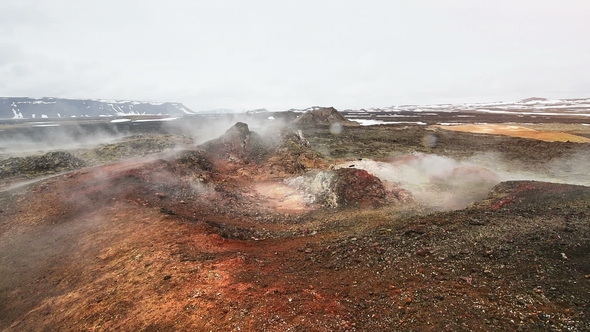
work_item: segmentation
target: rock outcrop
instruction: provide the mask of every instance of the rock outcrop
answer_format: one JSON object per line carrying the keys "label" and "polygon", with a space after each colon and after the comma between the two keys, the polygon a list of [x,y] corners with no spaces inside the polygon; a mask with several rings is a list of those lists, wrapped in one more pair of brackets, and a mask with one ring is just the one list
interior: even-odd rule
{"label": "rock outcrop", "polygon": [[324,159],[322,155],[310,148],[309,144],[301,132],[284,131],[280,137],[280,145],[274,151],[271,157],[267,160],[264,172],[270,175],[277,176],[283,176],[287,175],[300,174],[311,169],[322,169],[327,168],[328,164]]}
{"label": "rock outcrop", "polygon": [[334,170],[314,172],[297,177],[285,180],[286,184],[300,191],[304,196],[307,203],[313,204],[313,203],[335,208],[349,206],[378,206],[390,203],[407,203],[413,201],[411,193],[400,188],[390,191],[386,190],[381,180],[373,175],[364,170],[353,168],[343,168]]}
{"label": "rock outcrop", "polygon": [[307,110],[307,112],[303,114],[294,120],[293,123],[297,125],[326,125],[339,124],[343,126],[360,126],[360,124],[356,122],[348,120],[338,112],[335,108],[331,107],[314,107]]}
{"label": "rock outcrop", "polygon": [[218,161],[227,162],[235,164],[240,164],[258,163],[263,161],[269,156],[271,152],[269,144],[265,143],[261,136],[254,132],[250,131],[248,125],[242,122],[238,122],[224,133],[224,134],[217,138],[209,141],[200,146],[211,159]]}
{"label": "rock outcrop", "polygon": [[84,167],[87,164],[82,160],[76,157],[69,152],[65,151],[52,151],[40,156],[13,157],[0,161],[0,179],[3,179],[13,177],[26,177],[53,174],[65,171],[70,171]]}

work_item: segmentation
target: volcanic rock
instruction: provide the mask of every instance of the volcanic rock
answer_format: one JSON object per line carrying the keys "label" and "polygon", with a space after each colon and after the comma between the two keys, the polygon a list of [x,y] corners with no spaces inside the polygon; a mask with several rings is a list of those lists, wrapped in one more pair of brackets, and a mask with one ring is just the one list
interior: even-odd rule
{"label": "volcanic rock", "polygon": [[224,133],[224,134],[217,138],[202,144],[201,147],[209,156],[216,160],[230,162],[236,164],[248,164],[252,162],[257,163],[263,161],[270,153],[269,147],[257,133],[250,131],[246,123],[238,122]]}
{"label": "volcanic rock", "polygon": [[205,171],[213,171],[213,165],[207,157],[203,151],[195,150],[187,150],[179,153],[176,157],[174,161],[179,165],[184,166],[188,168],[196,168]]}
{"label": "volcanic rock", "polygon": [[360,124],[356,122],[348,120],[338,112],[335,108],[331,107],[315,107],[310,109],[305,113],[293,121],[294,124],[307,126],[308,125],[329,125],[338,123],[344,126],[360,126]]}
{"label": "volcanic rock", "polygon": [[[561,205],[572,204],[571,202],[575,200],[590,200],[590,187],[578,185],[555,183],[536,181],[506,181],[495,186],[490,192],[487,198],[474,205],[480,208],[496,210],[509,208],[513,210],[521,209],[530,210],[535,210],[542,206],[551,206],[558,207]],[[553,210],[557,211],[560,209],[556,208]]]}
{"label": "volcanic rock", "polygon": [[159,137],[154,135],[134,135],[125,138],[121,141],[107,144],[102,144],[95,147],[79,150],[74,152],[75,156],[85,161],[89,165],[110,163],[114,161],[129,159],[151,155],[163,152],[171,149],[188,147],[193,145],[192,139],[183,136],[175,135],[167,135],[163,137]]}
{"label": "volcanic rock", "polygon": [[276,149],[273,155],[268,160],[264,172],[270,174],[277,176],[300,174],[311,169],[322,169],[328,166],[327,162],[323,159],[322,155],[310,148],[308,143],[301,132],[284,131],[281,135],[280,140],[280,144]]}
{"label": "volcanic rock", "polygon": [[46,174],[50,174],[77,169],[85,166],[85,162],[72,155],[70,152],[62,151],[52,151],[40,156],[13,157],[0,161],[0,179],[16,176],[28,176]]}
{"label": "volcanic rock", "polygon": [[381,205],[387,202],[388,194],[383,185],[380,179],[364,170],[352,168],[343,168],[335,171],[336,175],[334,186],[334,190],[337,197],[337,202],[341,205]]}
{"label": "volcanic rock", "polygon": [[341,168],[341,169],[311,173],[299,177],[288,179],[284,182],[288,185],[295,188],[303,193],[306,202],[311,203],[318,203],[325,206],[331,207],[356,206],[377,206],[394,202],[409,202],[413,201],[411,193],[397,187],[395,192],[386,190],[381,180],[373,175],[364,170],[353,168]]}
{"label": "volcanic rock", "polygon": [[[238,122],[220,137],[204,144],[199,147],[204,153],[196,159],[202,158],[219,166],[224,163],[229,163],[240,167],[238,174],[248,177],[254,177],[258,179],[283,177],[295,174],[301,174],[311,169],[325,169],[328,165],[321,154],[311,149],[308,142],[303,136],[302,132],[288,129],[273,133],[277,136],[264,139],[255,132],[250,131],[247,124]],[[257,169],[253,169],[247,165],[254,165]],[[199,166],[204,169],[202,163],[201,159]]]}

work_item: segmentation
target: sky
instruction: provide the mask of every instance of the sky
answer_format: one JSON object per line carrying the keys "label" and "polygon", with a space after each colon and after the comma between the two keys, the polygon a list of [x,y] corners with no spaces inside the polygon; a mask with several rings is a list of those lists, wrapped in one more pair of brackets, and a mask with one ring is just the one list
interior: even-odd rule
{"label": "sky", "polygon": [[292,1],[270,0],[51,0],[0,1],[0,96],[83,98],[181,102],[196,112],[221,108],[239,110],[257,109],[282,110],[315,106],[333,106],[338,109],[380,107],[408,104],[514,101],[530,97],[567,98],[590,98],[590,0],[535,1],[529,0],[407,0],[304,0]]}

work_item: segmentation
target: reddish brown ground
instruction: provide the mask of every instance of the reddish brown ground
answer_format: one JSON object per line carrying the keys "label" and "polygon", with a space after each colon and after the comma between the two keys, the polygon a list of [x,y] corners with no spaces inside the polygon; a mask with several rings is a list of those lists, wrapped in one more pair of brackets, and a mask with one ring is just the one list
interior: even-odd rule
{"label": "reddish brown ground", "polygon": [[[143,162],[121,163],[74,172],[24,188],[1,192],[0,254],[0,329],[10,331],[104,331],[121,330],[144,331],[393,331],[466,331],[470,330],[509,331],[565,330],[578,331],[588,330],[590,297],[589,230],[587,211],[590,195],[585,187],[560,186],[525,183],[503,188],[487,202],[467,210],[416,217],[417,206],[388,206],[376,209],[306,210],[294,205],[281,206],[275,190],[281,190],[280,182],[255,183],[238,176],[192,172],[161,160]],[[539,198],[541,205],[530,205]]]}

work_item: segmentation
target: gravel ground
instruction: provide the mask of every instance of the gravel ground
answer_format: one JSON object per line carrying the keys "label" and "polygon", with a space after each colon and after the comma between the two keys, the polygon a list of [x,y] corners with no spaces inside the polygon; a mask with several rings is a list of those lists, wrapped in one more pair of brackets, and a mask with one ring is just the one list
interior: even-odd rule
{"label": "gravel ground", "polygon": [[[415,152],[483,165],[499,174],[500,180],[484,198],[456,210],[412,200],[366,205],[351,204],[335,208],[313,205],[297,212],[277,211],[269,198],[253,189],[263,177],[269,187],[297,174],[272,174],[265,160],[239,159],[239,143],[217,160],[198,147],[182,152],[172,150],[192,143],[179,136],[158,135],[134,138],[92,149],[68,151],[67,157],[82,163],[63,170],[74,170],[28,185],[0,191],[0,330],[14,331],[31,330],[254,331],[588,331],[590,296],[590,188],[573,184],[587,173],[582,162],[590,153],[586,144],[544,142],[500,136],[450,132],[424,126],[347,127],[336,136],[323,126],[302,128],[309,147],[279,152],[295,160],[304,153],[323,162],[308,161],[296,171],[313,171],[310,166],[336,164],[366,157],[399,167],[400,157]],[[551,177],[571,184],[530,181],[534,174],[540,181]],[[443,199],[441,192],[455,186],[447,186],[429,196],[435,202]],[[439,188],[446,183],[428,177]],[[45,168],[32,176],[49,174]],[[394,182],[379,190],[395,188]],[[364,176],[365,172],[346,171]]]}

